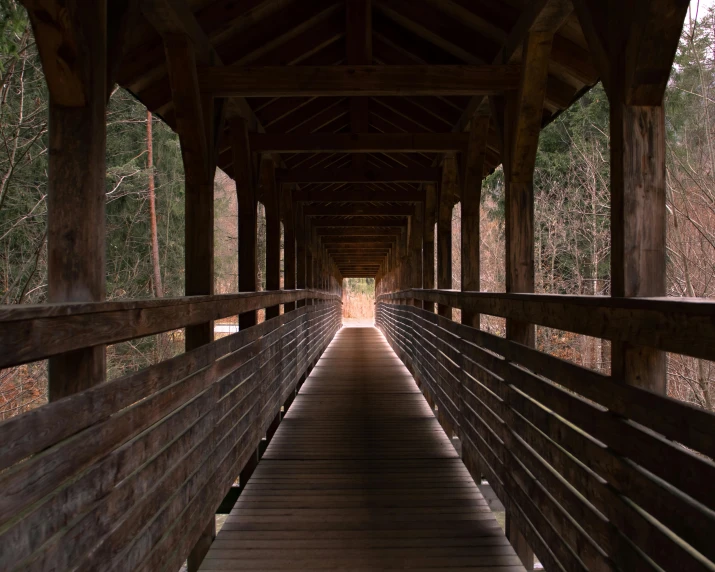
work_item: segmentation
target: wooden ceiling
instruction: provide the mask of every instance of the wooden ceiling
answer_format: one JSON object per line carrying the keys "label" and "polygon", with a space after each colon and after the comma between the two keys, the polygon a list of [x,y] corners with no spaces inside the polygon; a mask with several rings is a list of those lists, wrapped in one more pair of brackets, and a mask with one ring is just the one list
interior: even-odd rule
{"label": "wooden ceiling", "polygon": [[[436,180],[442,155],[463,149],[472,116],[491,113],[487,93],[435,95],[443,83],[428,75],[439,66],[469,66],[495,86],[511,80],[511,66],[519,66],[524,38],[538,18],[559,19],[550,57],[541,125],[545,125],[598,81],[580,25],[567,0],[186,0],[181,24],[196,45],[201,84],[206,90],[216,76],[238,78],[245,90],[248,75],[254,80],[252,93],[269,92],[279,95],[227,98],[226,117],[219,140],[218,166],[233,177],[230,119],[239,115],[248,121],[253,151],[272,154],[278,166],[277,181],[294,184],[296,196],[312,209],[326,208],[325,203],[355,201],[375,215],[383,205],[387,217],[404,208],[402,201],[420,200],[424,183]],[[175,117],[162,40],[156,20],[142,4],[142,15],[132,33],[117,81],[173,128]],[[375,66],[388,77],[392,65],[396,94],[357,97],[350,89],[316,89],[308,66]],[[289,90],[265,68],[276,66],[306,66],[289,77],[305,87],[302,94]],[[500,141],[495,124],[490,125],[484,172],[490,172],[501,163]],[[405,91],[399,75],[417,69],[433,89]],[[147,0],[146,6],[159,7],[168,0]],[[341,86],[338,75],[324,85]]]}

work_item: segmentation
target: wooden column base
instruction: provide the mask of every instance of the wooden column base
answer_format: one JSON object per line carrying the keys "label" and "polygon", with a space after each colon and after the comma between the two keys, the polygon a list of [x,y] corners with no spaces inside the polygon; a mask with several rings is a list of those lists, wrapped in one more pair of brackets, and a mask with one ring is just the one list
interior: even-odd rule
{"label": "wooden column base", "polygon": [[216,536],[216,524],[215,515],[212,515],[210,520],[193,549],[191,551],[187,560],[188,567],[188,572],[198,572],[199,569],[212,543]]}
{"label": "wooden column base", "polygon": [[524,537],[517,527],[513,523],[508,510],[506,513],[506,535],[520,560],[527,571],[534,571],[534,553]]}
{"label": "wooden column base", "polygon": [[255,470],[258,464],[259,458],[259,449],[256,449],[242,470],[239,477],[240,486],[244,489],[248,481]]}
{"label": "wooden column base", "polygon": [[257,324],[257,311],[249,311],[239,315],[239,330],[244,330]]}
{"label": "wooden column base", "polygon": [[269,444],[277,429],[281,421],[281,414],[282,413],[278,412],[271,423],[267,430],[267,440]]}

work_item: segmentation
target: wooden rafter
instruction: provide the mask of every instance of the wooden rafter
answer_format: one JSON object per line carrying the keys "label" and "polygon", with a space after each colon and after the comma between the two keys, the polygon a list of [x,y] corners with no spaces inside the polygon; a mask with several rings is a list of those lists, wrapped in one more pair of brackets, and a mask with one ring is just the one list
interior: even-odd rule
{"label": "wooden rafter", "polygon": [[251,149],[256,152],[301,153],[338,153],[342,152],[363,153],[396,152],[400,153],[462,151],[466,148],[468,136],[460,133],[421,133],[389,134],[371,133],[339,134],[318,133],[311,135],[277,134],[251,134]]}
{"label": "wooden rafter", "polygon": [[[397,227],[406,228],[408,224],[404,217],[376,217],[372,218],[364,217],[360,217],[348,218],[336,216],[330,217],[327,216],[319,218],[313,218],[310,225],[315,228],[322,227],[378,227],[382,229],[389,227]],[[348,235],[348,232],[342,232],[342,234]],[[381,230],[378,232],[384,232]]]}
{"label": "wooden rafter", "polygon": [[419,190],[378,190],[347,188],[349,189],[335,191],[311,190],[298,190],[293,193],[293,200],[299,202],[413,202],[424,201],[424,192]]}
{"label": "wooden rafter", "polygon": [[323,244],[327,245],[331,244],[350,245],[349,244],[363,246],[367,244],[378,244],[384,246],[389,246],[394,244],[396,239],[394,235],[358,236],[346,236],[324,235],[319,235],[319,238]]}
{"label": "wooden rafter", "polygon": [[[346,57],[348,65],[372,65],[372,0],[346,0]],[[350,108],[350,128],[352,133],[363,133],[368,131],[369,121],[369,99],[365,97],[352,97],[349,102]],[[352,154],[352,168],[357,169],[364,168],[366,161],[365,155],[360,154]]]}
{"label": "wooden rafter", "polygon": [[436,95],[483,95],[498,94],[515,88],[518,84],[519,66],[483,65],[466,66],[294,66],[244,67],[240,68],[211,66],[201,70],[200,79],[202,91],[217,97],[286,97],[298,95],[309,96],[375,96]]}
{"label": "wooden rafter", "polygon": [[[494,59],[493,63],[513,63],[521,61],[523,43],[527,33],[534,32],[554,34],[573,12],[573,6],[569,0],[536,0],[527,4],[499,52]],[[486,102],[483,97],[474,96],[465,109],[460,120],[456,126],[456,130],[466,130],[472,117]],[[563,109],[570,101],[563,105],[564,101],[558,101],[556,106]],[[566,98],[563,94],[560,99]]]}
{"label": "wooden rafter", "polygon": [[381,169],[377,170],[369,169],[357,172],[350,169],[341,169],[306,169],[278,170],[277,177],[280,183],[332,182],[355,183],[390,182],[427,182],[439,180],[440,174],[438,170],[430,168],[388,169]]}
{"label": "wooden rafter", "polygon": [[303,206],[303,212],[305,216],[358,216],[362,217],[369,216],[410,216],[413,210],[410,206],[379,206],[359,204],[352,204],[347,206],[337,205],[313,206]]}
{"label": "wooden rafter", "polygon": [[400,235],[401,231],[395,228],[374,226],[375,227],[357,227],[342,229],[344,228],[320,228],[316,229],[317,235],[322,237],[337,236],[346,238],[353,237],[377,237],[381,238],[388,237],[396,237]]}

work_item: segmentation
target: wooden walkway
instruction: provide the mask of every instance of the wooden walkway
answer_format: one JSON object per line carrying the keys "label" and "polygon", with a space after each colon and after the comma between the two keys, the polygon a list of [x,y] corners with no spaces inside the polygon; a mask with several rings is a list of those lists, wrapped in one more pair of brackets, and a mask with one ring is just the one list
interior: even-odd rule
{"label": "wooden walkway", "polygon": [[284,418],[266,452],[208,553],[200,570],[390,570],[394,569],[447,570],[466,569],[485,572],[515,572],[523,569],[490,510],[409,373],[376,328],[342,328],[320,359]]}

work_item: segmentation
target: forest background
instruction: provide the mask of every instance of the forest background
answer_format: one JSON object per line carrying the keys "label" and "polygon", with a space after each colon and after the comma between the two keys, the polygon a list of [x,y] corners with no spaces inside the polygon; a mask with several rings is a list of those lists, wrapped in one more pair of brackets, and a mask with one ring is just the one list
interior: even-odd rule
{"label": "forest background", "polygon": [[[183,169],[177,136],[158,118],[150,115],[127,91],[115,89],[109,102],[107,139],[107,296],[109,300],[183,295]],[[535,179],[536,289],[537,293],[608,295],[610,291],[610,226],[608,100],[599,84],[542,131]],[[47,90],[26,13],[16,0],[0,0],[0,304],[36,304],[46,302],[47,286],[46,224],[47,210]],[[670,297],[711,297],[715,295],[715,17],[712,8],[692,10],[686,22],[666,97],[667,145],[667,284]],[[484,182],[481,224],[482,288],[487,291],[504,291],[504,189],[502,171],[498,170]],[[219,170],[215,183],[216,293],[237,291],[237,204],[234,183]],[[0,420],[46,402],[46,361],[0,371]],[[669,361],[669,395],[715,411],[715,363],[671,354]],[[182,350],[182,332],[177,331],[108,347],[109,379],[146,367]],[[611,350],[605,341],[538,327],[538,345],[542,350],[607,373]],[[365,318],[373,314],[374,284],[373,280],[352,280],[344,285],[344,316]],[[453,210],[453,288],[459,288],[460,204]],[[259,205],[259,270],[265,266],[265,222]],[[483,328],[503,336],[503,320],[483,316]]]}

